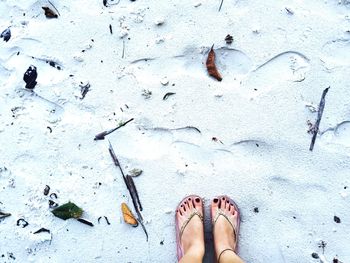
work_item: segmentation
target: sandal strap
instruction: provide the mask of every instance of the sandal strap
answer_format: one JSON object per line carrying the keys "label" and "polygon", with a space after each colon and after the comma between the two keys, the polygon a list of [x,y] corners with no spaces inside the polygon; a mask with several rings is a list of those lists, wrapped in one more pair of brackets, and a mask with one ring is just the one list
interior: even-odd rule
{"label": "sandal strap", "polygon": [[186,227],[191,220],[194,216],[198,216],[201,220],[202,222],[203,220],[203,216],[199,211],[195,209],[195,211],[191,213],[189,217],[187,219],[183,224],[181,227],[180,232],[180,241],[182,236],[182,235]]}
{"label": "sandal strap", "polygon": [[220,254],[219,255],[217,263],[218,262],[219,263],[220,262],[220,258],[224,252],[229,251],[231,251],[235,253],[235,251],[233,249],[229,248],[222,250]]}
{"label": "sandal strap", "polygon": [[[237,245],[237,240],[238,236],[237,235],[237,231],[233,224],[226,214],[225,214],[223,210],[219,209],[218,210],[215,215],[213,222],[213,224],[214,226],[220,216],[222,216],[229,222],[233,229],[234,235],[234,237]],[[220,256],[222,253],[221,251],[221,253]],[[228,250],[227,248],[226,250]]]}

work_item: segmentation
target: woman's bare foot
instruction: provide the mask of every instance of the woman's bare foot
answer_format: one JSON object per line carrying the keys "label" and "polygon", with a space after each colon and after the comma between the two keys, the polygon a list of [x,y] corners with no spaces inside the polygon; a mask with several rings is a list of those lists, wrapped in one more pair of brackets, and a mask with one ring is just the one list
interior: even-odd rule
{"label": "woman's bare foot", "polygon": [[239,213],[238,209],[235,205],[231,199],[226,196],[219,196],[221,197],[214,198],[211,205],[211,211],[213,223],[213,229],[214,243],[215,251],[218,258],[223,250],[231,250],[235,251],[237,246],[237,237],[239,226]]}
{"label": "woman's bare foot", "polygon": [[201,198],[197,196],[189,196],[182,201],[179,205],[176,211],[176,219],[179,230],[178,241],[180,244],[182,252],[178,252],[178,256],[183,253],[183,255],[190,254],[194,257],[202,259],[204,255],[205,246],[204,241],[203,211],[203,203]]}

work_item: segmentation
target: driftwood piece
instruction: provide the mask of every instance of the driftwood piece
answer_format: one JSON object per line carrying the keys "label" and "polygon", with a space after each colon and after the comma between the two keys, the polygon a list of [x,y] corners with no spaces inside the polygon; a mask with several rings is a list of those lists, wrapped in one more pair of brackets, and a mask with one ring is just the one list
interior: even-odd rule
{"label": "driftwood piece", "polygon": [[323,91],[319,105],[317,119],[313,129],[313,134],[309,150],[312,151],[313,151],[314,146],[319,129],[319,127],[322,117],[325,105],[325,98],[328,91],[330,87],[328,87]]}
{"label": "driftwood piece", "polygon": [[148,241],[148,233],[145,227],[143,219],[141,212],[142,211],[142,207],[139,198],[139,196],[132,178],[131,176],[125,176],[124,172],[116,155],[110,142],[109,143],[109,152],[113,160],[115,165],[117,166],[121,173],[125,184],[127,188],[132,199],[133,205],[137,215],[137,219],[141,226],[146,236],[146,240]]}
{"label": "driftwood piece", "polygon": [[104,140],[107,135],[115,131],[124,126],[135,119],[132,118],[130,119],[124,123],[121,124],[115,128],[110,130],[104,131],[96,135],[95,136],[94,140]]}

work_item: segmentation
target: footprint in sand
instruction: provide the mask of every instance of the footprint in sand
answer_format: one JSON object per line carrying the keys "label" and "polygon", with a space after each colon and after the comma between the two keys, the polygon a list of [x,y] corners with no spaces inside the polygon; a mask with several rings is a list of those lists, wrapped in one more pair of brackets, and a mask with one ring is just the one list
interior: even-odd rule
{"label": "footprint in sand", "polygon": [[294,51],[287,51],[279,54],[273,57],[252,71],[244,82],[243,85],[250,89],[252,93],[256,95],[270,90],[276,87],[281,83],[286,82],[300,82],[304,80],[309,69],[309,60],[304,54]]}
{"label": "footprint in sand", "polygon": [[[216,81],[209,76],[205,65],[210,47],[204,47],[200,48],[192,47],[187,47],[181,54],[173,57],[159,58],[151,57],[138,59],[130,62],[129,71],[132,71],[136,78],[141,81],[144,79],[148,84],[150,80],[149,76],[153,76],[158,79],[164,76],[189,76],[193,78]],[[223,83],[239,82],[252,68],[252,61],[244,52],[235,49],[224,47],[214,48],[216,55],[216,63],[219,70],[223,77]]]}
{"label": "footprint in sand", "polygon": [[327,70],[331,70],[337,67],[345,66],[349,66],[350,64],[350,40],[349,38],[347,39],[338,39],[327,43],[323,46],[322,50],[323,54],[321,58],[322,63],[323,62],[324,66]]}
{"label": "footprint in sand", "polygon": [[[300,82],[304,80],[310,67],[308,58],[302,53],[295,51],[288,51],[278,54],[254,69],[252,60],[243,52],[236,49],[225,47],[214,49],[216,54],[216,65],[223,78],[222,85],[228,84],[231,85],[235,83],[242,84],[249,89],[249,96],[252,94],[256,95],[269,90],[275,87],[282,82]],[[149,58],[139,59],[131,62],[129,70],[132,70],[136,78],[140,81],[144,80],[148,83],[152,74],[158,81],[162,76],[177,75],[188,75],[194,78],[210,80],[205,65],[209,48],[204,48],[200,49],[192,47],[187,47],[181,55],[172,57],[162,58]]]}
{"label": "footprint in sand", "polygon": [[336,145],[341,145],[347,148],[350,147],[350,121],[343,121],[335,126],[334,128],[331,128],[322,133],[321,138],[321,142],[323,142],[327,144],[327,145],[338,144]]}

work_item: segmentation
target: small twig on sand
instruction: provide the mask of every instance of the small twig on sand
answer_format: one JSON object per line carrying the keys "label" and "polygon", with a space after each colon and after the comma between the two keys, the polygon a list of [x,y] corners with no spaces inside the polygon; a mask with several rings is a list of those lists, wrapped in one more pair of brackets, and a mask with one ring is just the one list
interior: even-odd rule
{"label": "small twig on sand", "polygon": [[315,142],[319,129],[319,127],[323,113],[325,105],[325,97],[330,87],[328,87],[323,91],[321,99],[319,104],[318,111],[317,119],[313,129],[313,135],[310,146],[309,150],[312,151],[313,151],[314,146]]}
{"label": "small twig on sand", "polygon": [[123,45],[122,54],[122,58],[126,57],[125,56],[125,42],[123,39]]}
{"label": "small twig on sand", "polygon": [[5,218],[11,216],[11,214],[9,213],[1,212],[0,210],[0,219]]}
{"label": "small twig on sand", "polygon": [[219,7],[219,11],[218,9],[219,13],[221,10],[221,6],[222,8],[223,2],[225,0],[221,0],[220,6]]}
{"label": "small twig on sand", "polygon": [[88,225],[92,227],[94,226],[93,223],[90,222],[84,219],[80,218],[79,218],[76,220],[84,224]]}
{"label": "small twig on sand", "polygon": [[121,124],[115,128],[110,130],[105,131],[100,133],[95,136],[94,140],[104,140],[107,135],[115,131],[124,126],[135,119],[132,118],[130,119],[124,123]]}
{"label": "small twig on sand", "polygon": [[58,14],[60,17],[60,14],[56,7],[48,0],[49,3],[51,4]]}
{"label": "small twig on sand", "polygon": [[146,229],[144,225],[143,218],[141,214],[142,208],[136,188],[134,183],[132,177],[128,176],[125,176],[124,172],[121,167],[118,159],[114,151],[110,142],[109,143],[109,151],[114,163],[119,169],[123,177],[124,183],[125,183],[130,195],[131,196],[134,208],[138,217],[137,219],[140,224],[142,227],[146,235],[146,239],[148,242],[148,234]]}
{"label": "small twig on sand", "polygon": [[109,26],[110,32],[110,34],[113,34],[113,31],[111,23]]}

